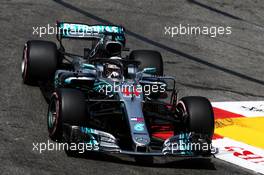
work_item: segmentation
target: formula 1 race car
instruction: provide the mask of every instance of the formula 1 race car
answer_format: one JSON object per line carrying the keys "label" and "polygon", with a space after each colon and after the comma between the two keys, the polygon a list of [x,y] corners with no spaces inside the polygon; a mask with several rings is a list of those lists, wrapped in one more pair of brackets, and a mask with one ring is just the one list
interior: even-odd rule
{"label": "formula 1 race car", "polygon": [[[160,52],[149,50],[133,50],[127,56],[122,56],[124,52],[130,50],[126,48],[125,30],[122,26],[106,25],[92,25],[57,22],[57,39],[59,43],[59,49],[54,42],[35,40],[29,41],[25,44],[22,63],[22,75],[24,84],[37,85],[41,82],[48,83],[52,90],[49,102],[47,120],[49,137],[54,141],[66,143],[86,143],[92,145],[90,151],[99,152],[122,153],[137,156],[142,155],[159,156],[164,155],[187,156],[208,156],[212,155],[211,143],[214,131],[214,116],[212,106],[207,98],[196,96],[184,97],[179,100],[174,77],[163,75],[163,61]],[[79,55],[66,52],[63,43],[64,39],[90,40],[93,45],[89,48],[84,48],[84,55]]]}

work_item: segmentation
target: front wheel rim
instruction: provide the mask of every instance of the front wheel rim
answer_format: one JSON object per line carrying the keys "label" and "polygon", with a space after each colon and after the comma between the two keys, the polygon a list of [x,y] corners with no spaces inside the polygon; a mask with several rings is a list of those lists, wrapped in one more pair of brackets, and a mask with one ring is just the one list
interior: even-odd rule
{"label": "front wheel rim", "polygon": [[51,136],[56,132],[58,123],[59,109],[59,102],[57,97],[58,97],[56,93],[54,93],[49,106],[48,115],[48,129]]}
{"label": "front wheel rim", "polygon": [[23,57],[22,61],[21,66],[22,77],[25,78],[26,77],[27,67],[28,56],[27,55],[27,48],[28,50],[27,45],[26,43],[24,49],[23,53]]}

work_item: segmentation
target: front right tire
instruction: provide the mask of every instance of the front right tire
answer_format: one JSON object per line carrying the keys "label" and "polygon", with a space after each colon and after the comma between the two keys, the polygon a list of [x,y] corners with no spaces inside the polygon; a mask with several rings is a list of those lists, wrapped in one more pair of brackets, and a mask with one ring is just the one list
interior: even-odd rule
{"label": "front right tire", "polygon": [[140,71],[144,69],[145,68],[156,68],[156,72],[155,74],[159,76],[163,76],[163,60],[161,55],[158,51],[148,50],[134,50],[130,53],[129,58],[131,60],[139,61],[141,64],[139,65],[139,69]]}
{"label": "front right tire", "polygon": [[212,106],[210,102],[207,98],[203,97],[195,96],[190,96],[188,97],[183,97],[179,102],[177,105],[177,109],[183,113],[184,121],[188,132],[192,132],[207,135],[210,140],[212,139],[214,132],[214,115]]}

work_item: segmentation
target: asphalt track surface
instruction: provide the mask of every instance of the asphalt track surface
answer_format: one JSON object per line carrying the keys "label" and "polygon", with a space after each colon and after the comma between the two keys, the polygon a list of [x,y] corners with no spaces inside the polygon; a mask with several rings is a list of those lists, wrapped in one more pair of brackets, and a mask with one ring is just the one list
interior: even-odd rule
{"label": "asphalt track surface", "polygon": [[[181,96],[190,95],[201,95],[215,101],[264,100],[264,53],[263,49],[264,39],[264,2],[260,0],[178,0],[172,1],[148,0],[144,1],[140,0],[85,0],[63,1],[41,0],[0,0],[0,6],[0,102],[0,174],[121,174],[226,174],[255,174],[242,168],[216,159],[208,160],[193,159],[181,160],[174,158],[161,159],[155,158],[156,164],[150,166],[146,165],[137,165],[131,159],[126,157],[92,156],[92,158],[70,158],[62,151],[47,151],[41,154],[33,151],[33,142],[47,142],[48,137],[46,121],[47,104],[39,88],[22,85],[20,63],[24,42],[31,39],[41,39],[32,33],[32,26],[44,26],[48,24],[54,24],[56,20],[71,21],[89,23],[108,23],[121,24],[127,28],[127,46],[133,49],[155,49],[162,53],[165,64],[165,73],[176,77]],[[181,23],[204,26],[232,26],[232,34],[228,36],[221,36],[214,38],[207,36],[179,36],[172,38],[164,33],[164,26],[176,26]],[[45,36],[41,38],[47,40],[55,40],[55,36]]]}

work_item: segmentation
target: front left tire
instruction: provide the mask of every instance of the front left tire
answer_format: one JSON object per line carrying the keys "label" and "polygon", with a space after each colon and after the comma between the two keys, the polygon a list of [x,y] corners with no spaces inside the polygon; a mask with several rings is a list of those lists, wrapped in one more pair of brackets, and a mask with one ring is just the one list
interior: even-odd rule
{"label": "front left tire", "polygon": [[58,62],[58,58],[57,47],[55,43],[47,41],[32,40],[30,41],[29,41],[25,44],[23,54],[21,67],[22,71],[22,76],[24,84],[33,85],[37,83],[39,81],[43,81],[52,79],[57,68]]}
{"label": "front left tire", "polygon": [[62,88],[55,91],[52,96],[51,99],[49,106],[47,118],[48,130],[50,138],[54,141],[58,141],[58,142],[62,141],[63,137],[63,125],[66,124],[78,126],[86,126],[88,122],[88,117],[86,107],[85,97],[83,92],[76,89],[64,88]]}

